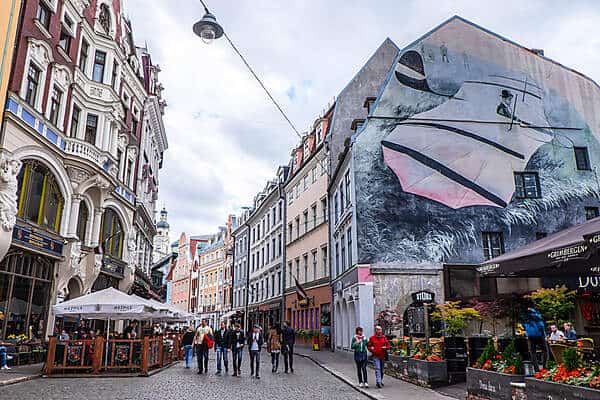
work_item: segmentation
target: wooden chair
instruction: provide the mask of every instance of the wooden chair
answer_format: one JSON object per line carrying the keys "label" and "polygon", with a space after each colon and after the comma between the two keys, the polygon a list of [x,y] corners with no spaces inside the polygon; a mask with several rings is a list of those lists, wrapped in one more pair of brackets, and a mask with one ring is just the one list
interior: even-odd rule
{"label": "wooden chair", "polygon": [[561,343],[548,343],[551,352],[554,359],[557,364],[562,364],[563,362],[562,352],[566,349],[570,347],[572,347]]}

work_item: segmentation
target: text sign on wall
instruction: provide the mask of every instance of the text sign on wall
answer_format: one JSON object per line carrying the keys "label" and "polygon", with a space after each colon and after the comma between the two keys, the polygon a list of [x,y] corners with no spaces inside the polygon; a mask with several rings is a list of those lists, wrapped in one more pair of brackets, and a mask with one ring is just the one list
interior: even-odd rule
{"label": "text sign on wall", "polygon": [[420,291],[412,294],[412,296],[413,302],[428,303],[433,303],[435,299],[435,295],[433,292],[427,291]]}
{"label": "text sign on wall", "polygon": [[13,241],[23,246],[57,256],[62,256],[63,248],[63,243],[42,234],[34,232],[30,229],[15,224],[13,231]]}

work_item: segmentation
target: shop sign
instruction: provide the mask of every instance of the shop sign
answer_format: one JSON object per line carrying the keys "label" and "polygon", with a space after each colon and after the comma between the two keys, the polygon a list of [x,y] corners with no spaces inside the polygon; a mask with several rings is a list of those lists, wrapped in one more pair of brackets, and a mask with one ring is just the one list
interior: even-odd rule
{"label": "shop sign", "polygon": [[587,251],[590,247],[586,244],[579,244],[570,246],[550,251],[547,255],[547,257],[552,263],[561,262],[567,261],[573,259],[582,258],[587,255]]}
{"label": "shop sign", "polygon": [[591,293],[600,293],[600,276],[586,275],[576,277],[568,278],[543,278],[543,287],[552,287],[564,285],[570,290],[575,290],[578,294]]}
{"label": "shop sign", "polygon": [[592,245],[597,247],[600,246],[600,233],[596,233],[586,239]]}
{"label": "shop sign", "polygon": [[481,275],[485,275],[493,273],[497,270],[498,270],[500,266],[497,262],[493,264],[488,264],[477,267],[476,269]]}
{"label": "shop sign", "polygon": [[413,302],[418,303],[433,303],[435,299],[435,295],[433,292],[427,291],[420,291],[412,294],[412,296]]}
{"label": "shop sign", "polygon": [[13,231],[13,241],[17,244],[46,253],[56,256],[62,256],[63,248],[63,244],[62,242],[42,234],[34,232],[30,229],[15,224]]}
{"label": "shop sign", "polygon": [[309,301],[308,298],[306,298],[298,300],[298,306],[303,307],[307,307],[309,305]]}

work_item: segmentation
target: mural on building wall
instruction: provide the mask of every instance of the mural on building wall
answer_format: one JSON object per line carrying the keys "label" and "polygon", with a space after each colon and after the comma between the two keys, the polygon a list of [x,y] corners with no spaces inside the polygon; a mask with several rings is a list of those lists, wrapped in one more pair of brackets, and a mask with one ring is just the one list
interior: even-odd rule
{"label": "mural on building wall", "polygon": [[[534,236],[536,231],[551,232],[585,219],[584,205],[598,205],[599,183],[596,168],[600,160],[600,88],[591,80],[515,45],[458,18],[454,18],[419,42],[402,51],[391,71],[372,118],[356,138],[354,156],[356,183],[359,255],[360,263],[405,263],[478,262],[482,260],[481,231],[503,231],[508,242],[512,233]],[[584,153],[578,169],[575,158],[575,147],[588,148]],[[516,176],[515,172],[535,172]],[[567,204],[570,212],[563,212]]]}

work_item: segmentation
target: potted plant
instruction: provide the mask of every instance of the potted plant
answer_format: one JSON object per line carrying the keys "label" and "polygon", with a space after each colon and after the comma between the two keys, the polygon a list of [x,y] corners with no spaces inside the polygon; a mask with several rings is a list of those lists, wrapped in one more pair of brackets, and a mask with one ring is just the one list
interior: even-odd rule
{"label": "potted plant", "polygon": [[472,320],[481,318],[479,313],[473,307],[460,307],[460,302],[456,301],[450,301],[436,306],[436,310],[432,314],[432,319],[444,322],[446,335],[444,337],[445,358],[448,365],[448,371],[450,382],[464,381],[466,379],[467,353],[466,342],[464,336],[458,336],[463,334],[469,323]]}
{"label": "potted plant", "polygon": [[408,359],[407,368],[407,376],[408,380],[421,386],[433,388],[448,384],[448,371],[446,362],[443,359],[441,352],[434,352],[432,346],[427,346],[425,342],[422,342],[416,346],[414,354]]}
{"label": "potted plant", "polygon": [[[508,307],[505,300],[501,299],[497,299],[492,301],[480,301],[475,299],[470,302],[471,306],[480,314],[479,334],[468,338],[468,345],[469,365],[474,364],[479,358],[486,347],[490,339],[496,335],[496,328],[498,320],[508,316],[507,311]],[[492,329],[492,335],[486,334],[488,335],[483,334],[483,326],[484,322],[488,322]]]}
{"label": "potted plant", "polygon": [[549,369],[543,369],[539,372],[535,374],[534,378],[526,378],[526,392],[528,400],[545,400],[549,398],[565,399],[569,399],[573,398],[587,400],[600,399],[600,366],[594,365],[583,362],[582,358],[577,348],[566,348],[561,355],[564,362]]}
{"label": "potted plant", "polygon": [[524,382],[523,367],[523,361],[522,357],[516,350],[514,339],[502,353],[497,352],[492,339],[489,339],[485,348],[475,364],[467,369],[467,393],[469,398],[476,398],[482,400],[487,399],[512,400],[512,388],[511,384],[517,382]]}

